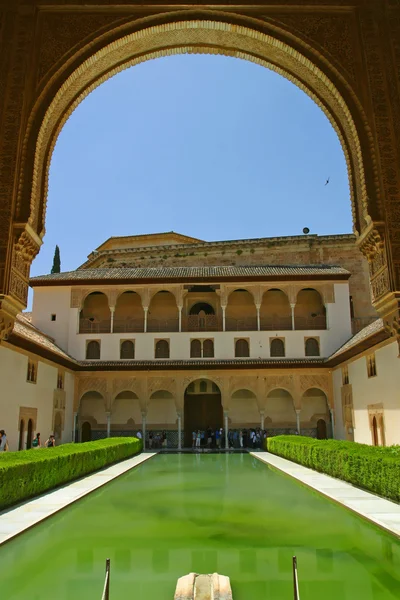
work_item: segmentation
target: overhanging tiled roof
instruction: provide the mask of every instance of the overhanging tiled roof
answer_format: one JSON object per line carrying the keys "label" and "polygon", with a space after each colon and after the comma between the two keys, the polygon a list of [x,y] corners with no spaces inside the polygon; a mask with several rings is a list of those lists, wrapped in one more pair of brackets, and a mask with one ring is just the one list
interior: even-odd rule
{"label": "overhanging tiled roof", "polygon": [[[345,359],[344,355],[359,346],[361,351],[389,337],[389,336],[384,327],[384,323],[382,319],[379,318],[374,321],[365,327],[351,338],[329,357],[328,361],[334,361],[338,362]],[[381,340],[375,340],[376,336],[381,336]]]}
{"label": "overhanging tiled roof", "polygon": [[138,360],[102,361],[97,360],[85,361],[79,361],[78,364],[86,370],[149,370],[182,369],[186,370],[199,368],[204,369],[241,368],[259,368],[267,366],[271,366],[280,368],[284,367],[309,366],[324,366],[324,358],[312,358],[292,359],[288,358],[272,359],[234,358],[236,359],[205,359],[176,360],[168,359],[167,360],[157,359],[144,361]]}
{"label": "overhanging tiled roof", "polygon": [[31,278],[30,283],[33,287],[40,285],[65,285],[76,282],[98,282],[117,281],[124,282],[165,280],[166,281],[199,280],[203,281],[233,279],[231,280],[260,279],[269,279],[274,280],[284,278],[290,279],[315,278],[321,279],[332,278],[346,279],[350,277],[349,271],[340,267],[327,265],[307,265],[303,266],[291,265],[278,266],[274,265],[263,265],[259,266],[215,266],[193,267],[165,267],[143,268],[114,268],[82,269],[68,272],[44,275]]}

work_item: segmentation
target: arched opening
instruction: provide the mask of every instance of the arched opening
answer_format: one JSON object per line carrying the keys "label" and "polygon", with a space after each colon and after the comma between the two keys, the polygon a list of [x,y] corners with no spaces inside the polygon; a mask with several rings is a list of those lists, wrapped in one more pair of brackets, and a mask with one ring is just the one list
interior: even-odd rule
{"label": "arched opening", "polygon": [[167,390],[157,390],[151,395],[148,403],[146,421],[148,434],[153,436],[153,446],[158,447],[164,446],[165,447],[178,446],[177,425],[177,412],[174,395]]}
{"label": "arched opening", "polygon": [[260,427],[260,414],[255,394],[251,390],[245,389],[241,389],[236,391],[232,394],[229,406],[229,414],[230,428],[234,430],[244,428],[246,429]]}
{"label": "arched opening", "polygon": [[33,420],[31,419],[28,420],[27,433],[26,449],[31,449],[32,445],[33,437]]}
{"label": "arched opening", "polygon": [[243,289],[238,289],[230,294],[226,310],[225,327],[226,331],[257,331],[257,312],[254,299],[251,293]]}
{"label": "arched opening", "polygon": [[378,429],[377,420],[375,416],[374,416],[372,420],[372,442],[374,446],[379,446],[379,442]]}
{"label": "arched opening", "polygon": [[287,390],[278,388],[277,389],[271,390],[267,396],[265,407],[265,429],[271,429],[283,434],[294,434],[296,431],[296,415],[293,397]]}
{"label": "arched opening", "polygon": [[54,430],[55,441],[57,445],[62,442],[62,420],[61,413],[57,412],[55,415],[54,421],[53,432]]}
{"label": "arched opening", "polygon": [[111,330],[111,314],[107,296],[101,292],[92,292],[85,298],[83,306],[80,312],[79,327],[79,333],[109,333]]}
{"label": "arched opening", "polygon": [[159,340],[156,342],[155,349],[155,358],[164,359],[168,359],[170,356],[170,352],[169,341],[167,340]]}
{"label": "arched opening", "polygon": [[322,330],[326,329],[326,310],[321,295],[317,290],[310,288],[305,288],[298,293],[295,309],[295,330]]}
{"label": "arched opening", "polygon": [[206,358],[213,358],[214,356],[214,341],[210,339],[208,339],[203,341],[203,357]]}
{"label": "arched opening", "polygon": [[107,418],[105,402],[103,395],[96,391],[87,391],[82,397],[80,401],[78,413],[78,421],[81,427],[84,422],[89,422],[91,427],[91,439],[95,440],[106,437],[107,433]]}
{"label": "arched opening", "polygon": [[185,447],[192,447],[193,432],[198,431],[204,432],[204,437],[201,438],[203,445],[207,444],[208,432],[209,428],[214,434],[217,428],[223,427],[223,411],[221,399],[221,393],[219,387],[208,380],[197,380],[189,385],[186,389],[184,399],[184,439]]}
{"label": "arched opening", "polygon": [[135,349],[134,342],[131,340],[125,340],[121,342],[120,349],[120,358],[125,360],[130,359],[134,359],[135,357]]}
{"label": "arched opening", "polygon": [[189,312],[190,315],[199,315],[202,313],[205,315],[215,315],[215,313],[214,308],[209,304],[204,302],[200,302],[195,304],[194,304],[191,308]]}
{"label": "arched opening", "polygon": [[285,345],[284,340],[277,338],[271,340],[270,345],[270,356],[273,357],[284,357],[285,355]]}
{"label": "arched opening", "polygon": [[318,427],[318,421],[323,420],[325,424],[325,430],[326,438],[317,438],[320,439],[325,439],[332,436],[331,425],[331,420],[329,406],[326,394],[321,390],[317,388],[309,388],[303,395],[301,399],[301,431],[303,435],[317,436],[318,437],[321,433],[323,425],[321,423]]}
{"label": "arched opening", "polygon": [[288,297],[282,290],[276,289],[271,289],[264,293],[260,310],[260,326],[261,330],[271,330],[275,331],[292,329],[292,323],[291,308]]}
{"label": "arched opening", "polygon": [[111,413],[111,435],[115,437],[120,436],[135,436],[138,429],[141,429],[141,409],[138,397],[135,393],[129,390],[126,390],[119,393],[115,398],[112,404]]}
{"label": "arched opening", "polygon": [[240,339],[235,341],[235,357],[249,357],[250,355],[250,351],[249,344],[248,340],[244,339]]}
{"label": "arched opening", "polygon": [[305,343],[305,355],[311,357],[316,357],[320,356],[320,349],[318,340],[314,338],[308,338]]}
{"label": "arched opening", "polygon": [[91,340],[87,342],[86,351],[86,359],[89,360],[99,360],[100,358],[100,342],[96,340]]}
{"label": "arched opening", "polygon": [[[190,308],[187,320],[187,331],[214,331],[218,329],[218,320],[212,305],[206,302],[197,302]],[[211,293],[215,295],[215,291]]]}
{"label": "arched opening", "polygon": [[193,358],[201,358],[202,354],[202,345],[200,340],[194,339],[196,340],[191,340],[190,353],[190,357]]}
{"label": "arched opening", "polygon": [[119,296],[116,303],[113,321],[113,332],[117,333],[140,332],[144,332],[144,312],[140,296],[135,291],[126,291]]}
{"label": "arched opening", "polygon": [[91,424],[87,421],[86,421],[82,423],[81,430],[81,442],[88,442],[92,440],[92,431]]}
{"label": "arched opening", "polygon": [[317,424],[317,439],[321,440],[323,439],[327,439],[327,425],[325,420],[323,419],[318,419]]}
{"label": "arched opening", "polygon": [[19,439],[18,450],[23,450],[24,448],[24,441],[25,427],[25,423],[23,419],[22,418],[20,422],[19,433]]}
{"label": "arched opening", "polygon": [[147,332],[175,332],[179,330],[179,313],[175,297],[170,291],[162,290],[153,296],[149,306],[147,324]]}

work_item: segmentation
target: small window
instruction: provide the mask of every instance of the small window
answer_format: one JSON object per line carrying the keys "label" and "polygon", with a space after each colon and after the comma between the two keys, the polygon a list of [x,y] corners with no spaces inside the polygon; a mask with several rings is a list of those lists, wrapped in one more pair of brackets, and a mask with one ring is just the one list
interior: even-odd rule
{"label": "small window", "polygon": [[249,345],[248,340],[244,339],[240,339],[235,342],[235,357],[249,357],[250,354],[249,349]]}
{"label": "small window", "polygon": [[342,367],[342,385],[348,385],[349,383],[349,379],[348,366],[346,365]]}
{"label": "small window", "polygon": [[208,358],[213,358],[214,356],[214,341],[210,339],[208,339],[203,341],[203,357]]}
{"label": "small window", "polygon": [[201,341],[196,339],[191,341],[190,353],[190,357],[193,358],[201,358]]}
{"label": "small window", "polygon": [[100,342],[98,341],[92,340],[87,342],[86,351],[86,359],[91,360],[99,360],[100,358]]}
{"label": "small window", "polygon": [[369,378],[373,377],[377,375],[376,366],[375,354],[372,354],[366,357],[367,363],[367,370],[368,376]]}
{"label": "small window", "polygon": [[57,382],[57,389],[63,390],[64,388],[64,376],[63,372],[58,371]]}
{"label": "small window", "polygon": [[320,354],[319,343],[317,339],[313,338],[307,338],[305,344],[305,355],[311,357],[320,356]]}
{"label": "small window", "polygon": [[284,357],[285,355],[285,347],[284,340],[277,338],[271,340],[270,347],[270,353],[271,357]]}
{"label": "small window", "polygon": [[200,384],[199,389],[200,393],[206,393],[207,391],[207,382],[205,381],[201,381]]}
{"label": "small window", "polygon": [[134,342],[131,340],[125,340],[121,342],[120,349],[120,359],[134,359],[135,357],[135,353]]}
{"label": "small window", "polygon": [[32,383],[36,383],[37,379],[37,364],[35,361],[29,360],[28,359],[27,377],[27,381]]}
{"label": "small window", "polygon": [[187,392],[190,393],[195,393],[195,384],[193,381],[192,384],[191,382],[187,388]]}
{"label": "small window", "polygon": [[51,314],[51,321],[54,321],[52,322],[56,321],[56,314]]}
{"label": "small window", "polygon": [[158,340],[155,347],[155,358],[169,358],[170,356],[169,340]]}

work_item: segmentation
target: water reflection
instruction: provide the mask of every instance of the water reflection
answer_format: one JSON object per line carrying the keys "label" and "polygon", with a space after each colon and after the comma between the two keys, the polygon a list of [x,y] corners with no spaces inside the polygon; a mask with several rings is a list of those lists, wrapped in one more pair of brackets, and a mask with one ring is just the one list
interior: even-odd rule
{"label": "water reflection", "polygon": [[3,596],[13,600],[58,595],[59,600],[81,598],[97,600],[101,595],[106,557],[111,557],[113,598],[123,598],[134,589],[135,600],[170,600],[173,596],[177,578],[191,571],[202,572],[218,571],[231,577],[235,600],[254,598],[291,598],[291,556],[296,553],[298,558],[302,598],[309,600],[355,600],[398,600],[400,581],[400,546],[396,539],[247,455],[198,455],[158,456],[99,490],[0,548],[0,577]]}

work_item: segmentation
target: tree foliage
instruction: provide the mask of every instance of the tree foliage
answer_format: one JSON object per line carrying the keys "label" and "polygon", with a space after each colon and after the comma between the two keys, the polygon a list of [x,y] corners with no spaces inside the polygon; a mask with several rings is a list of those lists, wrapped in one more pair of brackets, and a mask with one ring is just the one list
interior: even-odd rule
{"label": "tree foliage", "polygon": [[58,245],[56,245],[55,250],[53,261],[53,265],[51,270],[51,274],[58,273],[62,272],[61,271],[61,267],[60,252]]}

